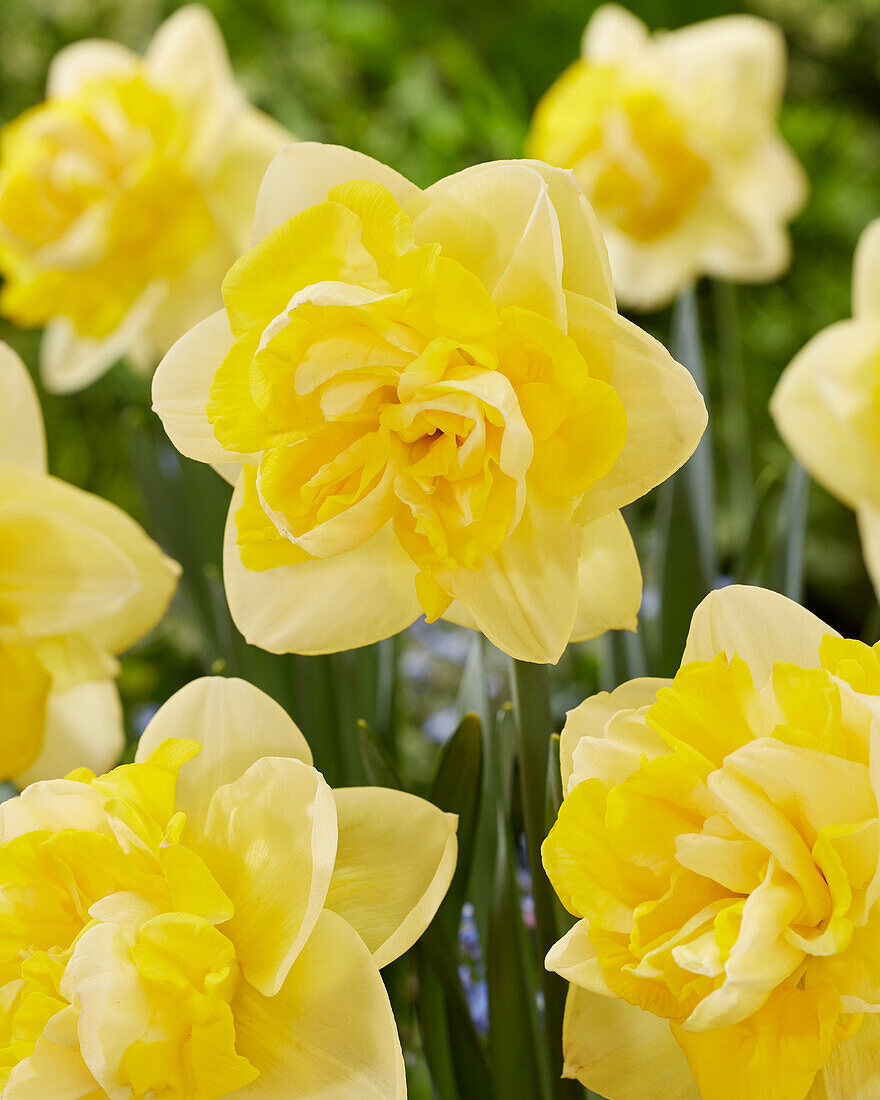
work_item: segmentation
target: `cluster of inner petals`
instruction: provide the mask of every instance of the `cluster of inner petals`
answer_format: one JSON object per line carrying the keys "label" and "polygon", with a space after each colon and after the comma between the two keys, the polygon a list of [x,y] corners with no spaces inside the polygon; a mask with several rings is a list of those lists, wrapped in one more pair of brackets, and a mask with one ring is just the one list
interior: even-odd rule
{"label": "cluster of inner petals", "polygon": [[143,74],[134,69],[130,74],[89,80],[72,96],[48,100],[4,128],[0,150],[0,268],[7,279],[0,298],[1,311],[23,326],[38,325],[57,315],[67,316],[82,335],[101,338],[114,330],[151,281],[176,277],[208,241],[214,226],[207,201],[187,166],[190,127],[183,113],[167,94],[152,86]]}
{"label": "cluster of inner petals", "polygon": [[604,219],[618,227],[623,234],[647,243],[675,230],[693,210],[711,177],[710,165],[691,139],[689,127],[668,94],[642,79],[632,78],[613,66],[581,61],[575,63],[549,92],[538,109],[532,141],[535,155],[575,170],[591,201]]}
{"label": "cluster of inner petals", "polygon": [[[143,763],[123,766],[101,778],[83,770],[63,780],[33,785],[23,797],[5,803],[0,812],[0,1092],[13,1092],[31,1079],[48,1080],[66,1095],[94,1080],[94,1095],[214,1099],[254,1081],[258,1071],[235,1051],[235,1029],[230,1004],[241,976],[234,945],[222,929],[232,915],[232,904],[197,853],[181,841],[186,816],[173,810],[177,771],[199,748],[192,742],[166,741]],[[54,1061],[48,1053],[68,1049]]]}
{"label": "cluster of inner petals", "polygon": [[671,1021],[692,1065],[700,1065],[700,1042],[735,1026],[780,1036],[790,1032],[809,1036],[803,1062],[818,1070],[832,1042],[849,1036],[860,1027],[863,1012],[880,1008],[880,985],[865,966],[880,940],[877,801],[869,768],[871,714],[858,695],[880,694],[880,650],[828,635],[820,648],[821,667],[806,668],[777,661],[768,684],[755,686],[749,666],[737,656],[686,664],[650,707],[622,712],[610,720],[602,736],[586,736],[576,745],[570,790],[545,848],[545,866],[570,911],[586,919],[604,979],[613,994]]}
{"label": "cluster of inner petals", "polygon": [[441,614],[450,600],[441,583],[444,570],[477,568],[502,546],[519,521],[529,492],[538,492],[573,509],[590,485],[608,472],[624,444],[626,414],[609,384],[593,377],[575,341],[548,318],[521,307],[497,308],[484,284],[434,242],[418,240],[409,216],[382,185],[357,179],[332,188],[326,199],[283,223],[232,268],[223,290],[235,343],[214,377],[207,411],[220,444],[247,457],[244,504],[237,518],[242,560],[251,570],[344,553],[363,544],[389,522],[419,571],[419,595],[429,615]]}

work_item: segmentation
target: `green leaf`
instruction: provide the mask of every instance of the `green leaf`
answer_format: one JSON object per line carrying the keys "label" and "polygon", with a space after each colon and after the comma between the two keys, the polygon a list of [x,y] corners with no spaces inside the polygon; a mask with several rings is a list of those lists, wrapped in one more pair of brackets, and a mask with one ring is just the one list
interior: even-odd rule
{"label": "green leaf", "polygon": [[456,935],[471,868],[477,830],[483,774],[483,744],[482,723],[476,714],[467,714],[461,721],[456,731],[441,751],[429,799],[442,810],[458,815],[458,862],[453,880],[442,907]]}
{"label": "green leaf", "polygon": [[[694,454],[685,465],[659,488],[657,510],[662,549],[660,569],[661,586],[660,635],[653,671],[656,675],[672,675],[678,667],[694,609],[715,584],[718,571],[714,531],[715,502],[711,436],[708,427]],[[695,290],[691,287],[678,297],[673,312],[671,349],[673,356],[689,370],[705,398],[707,387]]]}
{"label": "green leaf", "polygon": [[387,749],[365,720],[361,719],[357,723],[357,735],[363,768],[371,785],[400,790],[407,790]]}
{"label": "green leaf", "polygon": [[777,521],[776,551],[772,561],[770,581],[771,587],[799,603],[803,597],[804,547],[806,536],[809,499],[810,479],[806,471],[796,460],[792,459],[786,479]]}
{"label": "green leaf", "polygon": [[523,920],[517,876],[515,841],[510,822],[510,813],[517,726],[509,705],[497,719],[491,761],[493,801],[496,817],[496,841],[490,921],[486,958],[490,1026],[489,1041],[495,1080],[499,1095],[544,1098],[552,1096],[549,1066],[536,1001],[540,964],[533,939],[528,935]]}

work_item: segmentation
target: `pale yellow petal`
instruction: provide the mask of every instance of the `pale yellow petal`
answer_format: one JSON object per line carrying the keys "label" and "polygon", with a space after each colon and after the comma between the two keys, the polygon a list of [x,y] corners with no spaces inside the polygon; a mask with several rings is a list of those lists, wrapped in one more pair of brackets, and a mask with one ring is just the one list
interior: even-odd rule
{"label": "pale yellow petal", "polygon": [[46,443],[41,409],[36,389],[24,364],[16,353],[6,344],[0,341],[0,461],[24,466],[39,473],[46,470]]}
{"label": "pale yellow petal", "polygon": [[806,1100],[855,1100],[880,1094],[880,1013],[871,1013],[864,1016],[861,1027],[852,1037],[833,1043],[828,1061],[819,1072]]}
{"label": "pale yellow petal", "polygon": [[573,755],[580,740],[585,737],[601,738],[609,721],[619,713],[650,705],[654,700],[657,691],[672,682],[666,679],[642,677],[624,683],[610,692],[600,692],[588,698],[574,709],[568,712],[561,736],[560,749],[560,759],[563,790],[567,792],[573,771]]}
{"label": "pale yellow petal", "polygon": [[424,800],[404,792],[384,788],[366,787],[334,790],[338,817],[339,839],[336,863],[325,906],[346,919],[364,939],[378,967],[383,967],[404,953],[424,932],[445,895],[455,869],[457,854],[457,819]]}
{"label": "pale yellow petal", "polygon": [[741,133],[744,129],[767,130],[774,122],[780,106],[786,78],[786,46],[781,28],[772,21],[745,14],[734,14],[695,23],[673,32],[658,34],[654,40],[657,63],[664,71],[673,73],[676,81],[708,117]]}
{"label": "pale yellow petal", "polygon": [[0,508],[0,572],[4,620],[12,624],[21,637],[38,637],[88,629],[122,609],[139,594],[139,578],[131,560],[112,540],[78,517],[54,510],[42,491],[51,479],[30,474],[7,466],[0,469],[0,482],[6,490],[10,481],[21,482],[23,490],[30,480],[36,497],[31,502],[8,493]]}
{"label": "pale yellow petal", "polygon": [[880,219],[876,219],[863,230],[857,245],[854,258],[853,281],[853,313],[857,318],[877,317],[880,313]]}
{"label": "pale yellow petal", "polygon": [[202,853],[213,875],[235,906],[234,916],[223,928],[234,943],[244,979],[265,995],[272,998],[283,986],[291,967],[312,932],[324,906],[336,856],[337,838],[336,810],[332,792],[318,771],[301,761],[278,757],[266,757],[253,764],[243,775],[215,792],[207,813]]}
{"label": "pale yellow petal", "polygon": [[627,417],[627,433],[624,447],[609,473],[586,493],[577,518],[585,524],[643,496],[651,488],[665,480],[689,458],[697,446],[708,420],[704,402],[690,374],[654,339],[615,312],[585,298],[568,293],[569,330],[590,367],[591,374],[609,383],[622,401]]}
{"label": "pale yellow petal", "polygon": [[3,1100],[94,1100],[98,1085],[83,1060],[76,1034],[77,1009],[71,1005],[53,1017],[37,1040],[33,1053],[14,1066],[3,1090]]}
{"label": "pale yellow petal", "polygon": [[90,641],[114,654],[123,651],[153,628],[164,614],[176,588],[180,567],[166,556],[135,521],[115,505],[51,477],[40,478],[16,472],[14,477],[0,471],[3,498],[10,501],[39,501],[40,506],[61,520],[69,520],[90,528],[96,539],[102,538],[120,554],[125,556],[134,572],[137,590],[119,609],[92,623],[88,630]]}
{"label": "pale yellow petal", "polygon": [[615,3],[605,3],[596,9],[588,24],[583,37],[582,50],[584,57],[600,62],[630,61],[640,53],[648,40],[648,30],[644,23],[628,10]]}
{"label": "pale yellow petal", "polygon": [[116,685],[107,681],[85,682],[62,692],[53,692],[49,695],[42,751],[32,766],[14,778],[19,788],[40,780],[58,779],[81,767],[89,768],[99,774],[109,771],[119,762],[125,743],[122,710]]}
{"label": "pale yellow petal", "polygon": [[858,525],[861,538],[863,554],[868,572],[874,586],[875,591],[880,595],[880,509],[865,505],[860,505],[857,510]]}
{"label": "pale yellow petal", "polygon": [[148,287],[130,309],[116,329],[108,337],[94,338],[81,336],[66,317],[53,318],[44,329],[40,350],[40,372],[43,385],[50,393],[68,393],[82,390],[100,377],[121,358],[136,351],[143,342],[153,314],[165,298],[166,288],[162,282],[155,282]]}
{"label": "pale yellow petal", "polygon": [[405,205],[420,194],[419,189],[403,176],[372,158],[344,147],[314,142],[299,142],[285,148],[274,158],[266,172],[258,197],[253,230],[253,241],[257,242],[273,229],[309,206],[325,200],[331,187],[353,179],[373,181],[386,187],[400,204]]}
{"label": "pale yellow petal", "polygon": [[818,648],[824,633],[837,634],[818,618],[795,602],[775,592],[751,586],[732,585],[711,593],[699,604],[693,616],[682,662],[707,661],[723,651],[730,659],[736,654],[748,663],[755,685],[760,687],[769,680],[774,660],[781,660],[807,667],[819,667]]}
{"label": "pale yellow petal", "polygon": [[179,339],[162,359],[153,378],[152,393],[153,409],[162,421],[165,430],[177,450],[188,457],[203,462],[221,464],[240,461],[242,456],[226,451],[217,440],[206,413],[209,391],[214,375],[233,343],[225,311],[221,309],[203,320]]}
{"label": "pale yellow petal", "polygon": [[566,310],[562,283],[563,249],[559,222],[548,187],[540,173],[525,163],[499,162],[444,179],[424,192],[419,201],[422,208],[413,221],[413,233],[418,244],[440,243],[444,254],[462,265],[481,280],[498,307],[517,306],[542,314],[565,330]]}
{"label": "pale yellow petal", "polygon": [[[762,789],[772,803],[786,807],[788,814],[810,845],[814,844],[819,830],[828,827],[840,826],[872,820],[876,816],[877,807],[867,766],[820,750],[785,743],[774,737],[760,737],[737,749],[725,758],[724,765]],[[840,799],[840,791],[846,791],[845,802]]]}
{"label": "pale yellow petal", "polygon": [[236,625],[250,643],[272,652],[327,653],[359,647],[396,634],[417,619],[422,612],[415,593],[415,566],[404,552],[388,524],[360,548],[341,555],[257,572],[244,568],[236,542],[235,514],[242,501],[242,488],[240,483],[232,499],[224,546],[224,578],[230,610]]}
{"label": "pale yellow petal", "polygon": [[166,739],[181,738],[200,742],[201,752],[182,769],[177,785],[177,807],[187,813],[188,825],[198,834],[202,829],[211,799],[218,788],[239,779],[252,764],[264,757],[289,757],[311,765],[311,752],[302,734],[282,707],[253,685],[236,678],[204,677],[187,684],[163,705],[146,728],[138,743],[137,760],[143,761]]}
{"label": "pale yellow petal", "polygon": [[563,1029],[564,1076],[575,1079],[609,1100],[699,1100],[699,1093],[684,1056],[673,1038],[667,1021],[616,998],[606,997],[572,985],[567,998]]}
{"label": "pale yellow petal", "polygon": [[578,558],[582,531],[571,521],[568,510],[541,500],[532,491],[517,528],[494,556],[485,559],[481,570],[454,569],[438,571],[437,579],[472,616],[477,627],[499,648],[516,658],[537,663],[557,662],[570,639],[578,605]]}
{"label": "pale yellow petal", "polygon": [[236,89],[231,66],[220,29],[208,8],[198,4],[191,4],[178,9],[159,27],[144,55],[144,62],[150,81],[173,92],[176,101],[190,116],[194,124],[187,155],[192,167],[198,167],[210,157],[216,155],[216,147],[225,138],[225,128],[229,126],[239,108],[241,93]]}
{"label": "pale yellow petal", "polygon": [[[246,103],[241,103],[225,132],[220,159],[212,176],[210,188],[212,208],[234,253],[221,272],[214,289],[218,295],[222,277],[235,259],[250,247],[254,209],[262,180],[273,157],[294,140],[293,136],[270,116]],[[207,316],[210,310],[205,310],[201,316]]]}
{"label": "pale yellow petal", "polygon": [[47,98],[67,97],[75,93],[84,82],[134,72],[141,60],[134,52],[117,42],[100,39],[84,39],[66,46],[53,57],[48,70],[46,93]]}
{"label": "pale yellow petal", "polygon": [[610,629],[636,630],[638,613],[642,594],[642,574],[635,548],[626,523],[618,510],[594,521],[584,528],[582,547],[579,560],[579,603],[571,640],[578,641],[593,638]]}
{"label": "pale yellow petal", "polygon": [[582,988],[607,997],[613,996],[603,975],[597,953],[589,938],[589,922],[585,919],[581,919],[551,948],[545,959],[545,967],[569,982]]}
{"label": "pale yellow petal", "polygon": [[590,298],[611,309],[616,309],[616,301],[607,249],[598,218],[579,185],[574,173],[536,160],[520,161],[540,174],[546,183],[560,225],[563,259],[562,285],[564,289]]}
{"label": "pale yellow petal", "polygon": [[257,1080],[234,1095],[253,1100],[405,1100],[406,1091],[403,1059],[391,1006],[378,969],[363,941],[343,918],[325,910],[278,994],[268,999],[246,984],[241,986],[233,1003],[237,1049],[261,1071]]}
{"label": "pale yellow petal", "polygon": [[[181,337],[214,313],[222,306],[221,285],[226,273],[247,245],[248,235],[239,232],[240,243],[233,243],[227,232],[218,232],[198,253],[180,274],[167,282],[167,292],[157,304],[149,319],[142,344],[130,353],[129,360],[135,368],[148,377],[152,376],[161,359]],[[249,215],[254,203],[247,203]]]}
{"label": "pale yellow petal", "polygon": [[873,402],[880,351],[880,316],[870,316],[831,325],[808,343],[785,370],[772,397],[769,407],[779,433],[797,458],[824,487],[853,508],[864,501],[880,507],[880,437],[875,438],[877,417]]}

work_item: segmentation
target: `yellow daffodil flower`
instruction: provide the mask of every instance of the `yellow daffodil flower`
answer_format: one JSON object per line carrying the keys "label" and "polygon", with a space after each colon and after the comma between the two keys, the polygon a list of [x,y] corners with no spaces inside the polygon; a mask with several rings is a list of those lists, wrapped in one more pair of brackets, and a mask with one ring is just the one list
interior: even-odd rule
{"label": "yellow daffodil flower", "polygon": [[853,283],[853,319],[831,325],[811,340],[800,352],[782,375],[771,401],[771,412],[780,434],[800,462],[821,485],[856,511],[865,560],[876,590],[880,595],[880,219],[864,230],[855,252]]}
{"label": "yellow daffodil flower", "polygon": [[878,798],[880,794],[880,646],[845,640],[808,612],[780,595],[757,588],[731,587],[709,595],[695,612],[681,667],[672,681],[638,679],[589,699],[569,714],[560,746],[565,800],[543,849],[544,866],[563,904],[580,920],[547,956],[547,966],[571,982],[563,1037],[566,1072],[610,1100],[806,1100],[852,1100],[880,1095],[880,865],[878,857]]}
{"label": "yellow daffodil flower", "polygon": [[571,638],[590,638],[610,628],[634,629],[641,590],[639,563],[619,509],[667,477],[692,454],[706,423],[705,407],[691,377],[657,342],[617,314],[601,235],[572,174],[537,162],[502,162],[476,166],[422,191],[388,167],[345,148],[300,142],[275,158],[259,191],[253,248],[232,267],[224,283],[225,308],[195,327],[166,356],[154,377],[153,404],[179,451],[222,468],[236,485],[225,542],[225,584],[232,616],[248,640],[268,650],[321,653],[361,646],[398,632],[424,613],[477,627],[508,654],[536,662],[556,661]]}
{"label": "yellow daffodil flower", "polygon": [[790,244],[785,225],[802,207],[807,190],[804,173],[776,129],[785,78],[785,43],[778,26],[749,15],[726,16],[653,37],[641,21],[618,5],[606,4],[597,10],[585,30],[581,56],[546,93],[536,110],[527,144],[528,155],[574,170],[599,218],[609,251],[615,286],[622,304],[641,309],[660,308],[703,273],[742,282],[771,280],[790,265]]}
{"label": "yellow daffodil flower", "polygon": [[81,763],[103,770],[117,762],[124,744],[122,718],[116,686],[117,655],[147,633],[161,618],[175,589],[179,570],[129,517],[113,505],[47,475],[43,421],[36,391],[22,362],[7,345],[0,343],[0,717],[0,779],[13,778],[21,785],[36,779],[57,778]]}
{"label": "yellow daffodil flower", "polygon": [[235,83],[220,32],[207,9],[193,5],[179,10],[159,29],[143,58],[111,41],[87,40],[68,46],[55,57],[49,72],[46,101],[7,125],[0,136],[0,270],[6,280],[0,295],[0,311],[22,327],[46,325],[42,348],[43,377],[48,389],[67,392],[87,386],[124,354],[148,371],[182,333],[218,307],[221,276],[247,243],[251,210],[262,174],[274,154],[291,139],[284,130],[247,103]]}
{"label": "yellow daffodil flower", "polygon": [[40,1096],[89,1100],[154,1097],[158,1100],[209,1100],[229,1096],[268,1100],[405,1100],[404,1065],[392,1011],[379,970],[410,947],[429,924],[449,885],[456,861],[456,819],[413,795],[379,788],[330,789],[313,764],[303,736],[277,704],[242,680],[203,679],[186,686],[159,711],[141,739],[136,762],[99,777],[83,768],[64,779],[38,783],[0,807],[0,910],[3,914],[0,964],[0,1095],[6,1100]]}

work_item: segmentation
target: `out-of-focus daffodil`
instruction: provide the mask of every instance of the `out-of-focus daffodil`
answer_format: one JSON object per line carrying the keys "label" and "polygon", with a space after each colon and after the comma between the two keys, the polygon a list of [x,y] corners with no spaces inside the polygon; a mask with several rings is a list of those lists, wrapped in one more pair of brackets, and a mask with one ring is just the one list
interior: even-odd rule
{"label": "out-of-focus daffodil", "polygon": [[512,656],[537,662],[556,661],[569,640],[634,626],[642,588],[639,564],[619,509],[670,475],[692,453],[706,423],[705,407],[690,375],[654,340],[617,314],[600,230],[572,174],[537,162],[500,162],[474,167],[422,191],[386,166],[344,148],[302,142],[280,153],[266,174],[257,206],[253,248],[232,267],[224,283],[225,308],[194,328],[165,357],[154,378],[154,404],[173,442],[185,455],[223,467],[236,485],[225,545],[225,585],[232,615],[248,640],[269,650],[319,653],[361,646],[400,631],[424,612],[476,627]]}
{"label": "out-of-focus daffodil", "polygon": [[65,48],[54,59],[49,74],[46,101],[9,124],[0,136],[0,271],[5,276],[0,311],[21,326],[47,325],[42,347],[43,378],[50,389],[69,392],[89,384],[123,354],[150,371],[176,338],[220,305],[219,284],[227,267],[247,244],[252,207],[263,172],[272,157],[291,137],[280,127],[247,103],[236,86],[219,29],[205,7],[179,9],[158,31],[143,58],[111,41],[86,40]]}
{"label": "out-of-focus daffodil", "polygon": [[727,16],[666,33],[649,34],[643,23],[623,8],[609,3],[598,9],[585,30],[581,58],[564,73],[538,104],[528,142],[528,154],[574,171],[598,215],[609,251],[615,287],[622,304],[643,309],[658,308],[703,273],[737,281],[765,281],[779,276],[790,263],[790,244],[785,225],[802,206],[807,189],[803,172],[776,130],[785,77],[785,44],[779,27],[760,18],[744,15]]}
{"label": "out-of-focus daffodil", "polygon": [[20,783],[61,776],[82,762],[102,770],[116,763],[124,745],[122,718],[114,678],[118,666],[113,657],[147,633],[160,619],[173,595],[179,570],[128,516],[111,504],[47,475],[43,422],[36,392],[22,362],[8,346],[0,343],[0,716],[0,779],[14,778]]}
{"label": "out-of-focus daffodil", "polygon": [[0,1092],[5,1100],[36,1096],[213,1100],[227,1095],[258,1100],[403,1100],[406,1093],[403,1061],[392,1011],[379,970],[411,946],[430,922],[449,884],[456,861],[456,818],[407,793],[377,788],[330,789],[312,765],[309,749],[298,730],[277,704],[243,681],[208,679],[189,684],[160,710],[144,734],[135,763],[98,777],[82,768],[65,779],[36,784],[0,808],[0,903],[4,916],[0,972]]}
{"label": "out-of-focus daffodil", "polygon": [[856,511],[865,560],[876,590],[880,595],[880,219],[864,230],[855,254],[853,282],[853,319],[831,325],[808,343],[784,372],[771,401],[771,411],[780,434],[800,462],[818,482]]}
{"label": "out-of-focus daffodil", "polygon": [[547,965],[571,982],[564,1029],[566,1072],[611,1100],[743,1100],[771,1096],[779,1100],[848,1100],[880,1094],[880,862],[878,858],[878,797],[880,793],[880,647],[843,639],[798,605],[762,589],[732,587],[709,595],[694,615],[681,668],[672,681],[641,679],[589,699],[569,715],[560,747],[565,800],[543,850],[544,864],[560,899],[580,921],[548,954]]}

